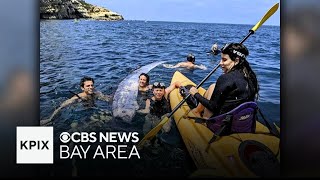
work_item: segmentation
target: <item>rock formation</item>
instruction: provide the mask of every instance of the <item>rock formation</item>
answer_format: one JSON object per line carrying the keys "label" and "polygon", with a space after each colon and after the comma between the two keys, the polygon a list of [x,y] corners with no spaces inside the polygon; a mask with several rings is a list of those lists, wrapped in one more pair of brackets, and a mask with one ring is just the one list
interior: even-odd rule
{"label": "rock formation", "polygon": [[40,19],[69,19],[90,18],[100,20],[116,21],[117,20],[124,20],[124,18],[119,14],[111,11],[102,7],[95,6],[87,3],[83,0],[40,0]]}

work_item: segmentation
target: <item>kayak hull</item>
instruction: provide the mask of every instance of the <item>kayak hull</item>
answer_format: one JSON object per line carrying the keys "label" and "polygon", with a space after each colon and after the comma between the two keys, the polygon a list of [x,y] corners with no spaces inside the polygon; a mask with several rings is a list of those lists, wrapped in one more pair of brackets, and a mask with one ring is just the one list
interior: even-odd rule
{"label": "kayak hull", "polygon": [[[218,138],[211,144],[208,143],[214,135],[213,132],[208,129],[205,124],[197,123],[192,119],[189,119],[188,116],[195,117],[196,115],[192,113],[187,103],[184,103],[173,115],[176,124],[186,147],[198,170],[191,176],[200,177],[237,177],[280,176],[280,149],[279,147],[280,139],[270,134],[268,128],[259,122],[256,122],[256,133],[237,133],[226,136],[222,136]],[[174,109],[183,99],[179,92],[179,89],[175,89],[169,94],[171,108]],[[195,86],[197,85],[178,71],[176,71],[171,82],[180,81],[185,86],[191,84]],[[202,96],[206,90],[201,87],[197,89]]]}

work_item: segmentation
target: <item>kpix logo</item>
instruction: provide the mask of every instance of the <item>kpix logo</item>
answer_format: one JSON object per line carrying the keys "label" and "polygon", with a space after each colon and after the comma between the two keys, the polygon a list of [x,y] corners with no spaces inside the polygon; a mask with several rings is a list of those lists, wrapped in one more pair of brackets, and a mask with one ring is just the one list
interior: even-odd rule
{"label": "kpix logo", "polygon": [[20,146],[21,150],[25,149],[26,150],[36,149],[41,150],[45,149],[49,150],[49,149],[48,145],[49,141],[30,141],[26,140],[24,141],[20,141]]}
{"label": "kpix logo", "polygon": [[31,127],[17,127],[17,143],[16,141],[17,149],[17,160],[17,164],[53,164],[53,127],[46,127],[35,126]]}

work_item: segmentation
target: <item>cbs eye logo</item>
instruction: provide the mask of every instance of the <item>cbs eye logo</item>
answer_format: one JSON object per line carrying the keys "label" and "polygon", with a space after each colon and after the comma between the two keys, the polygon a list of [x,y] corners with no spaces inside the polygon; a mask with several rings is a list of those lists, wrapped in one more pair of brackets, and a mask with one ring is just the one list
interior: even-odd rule
{"label": "cbs eye logo", "polygon": [[68,143],[70,140],[75,143],[84,142],[89,142],[93,143],[97,141],[96,134],[95,132],[89,132],[91,133],[85,132],[73,132],[71,135],[67,132],[62,132],[59,137],[59,138],[62,143]]}
{"label": "cbs eye logo", "polygon": [[68,143],[70,140],[70,134],[67,132],[63,132],[59,135],[61,136],[59,137],[61,142],[64,143]]}

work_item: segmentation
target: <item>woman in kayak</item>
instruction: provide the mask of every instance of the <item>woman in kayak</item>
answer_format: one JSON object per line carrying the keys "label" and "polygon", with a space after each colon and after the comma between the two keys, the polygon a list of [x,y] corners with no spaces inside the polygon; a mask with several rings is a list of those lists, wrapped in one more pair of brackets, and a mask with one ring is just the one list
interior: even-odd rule
{"label": "woman in kayak", "polygon": [[251,68],[246,58],[249,54],[248,49],[244,45],[237,43],[229,43],[224,46],[221,51],[221,56],[220,65],[223,71],[223,73],[218,79],[216,83],[211,85],[203,96],[199,94],[197,89],[193,87],[190,89],[189,93],[201,103],[192,111],[200,117],[202,116],[205,119],[225,113],[233,109],[244,102],[253,101],[257,100],[258,98],[259,85],[255,73]]}

